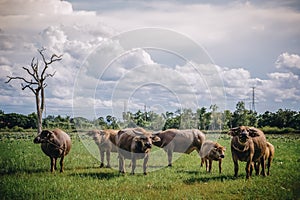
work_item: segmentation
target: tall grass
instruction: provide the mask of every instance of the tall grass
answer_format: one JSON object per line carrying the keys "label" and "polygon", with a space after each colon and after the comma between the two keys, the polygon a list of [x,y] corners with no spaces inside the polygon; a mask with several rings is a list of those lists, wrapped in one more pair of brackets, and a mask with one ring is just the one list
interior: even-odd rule
{"label": "tall grass", "polygon": [[[275,158],[271,170],[271,176],[266,177],[254,176],[249,180],[245,180],[245,163],[240,163],[239,178],[233,178],[233,164],[231,158],[230,137],[223,137],[217,141],[227,147],[226,156],[223,163],[223,173],[219,175],[216,161],[213,164],[212,173],[206,173],[204,168],[200,168],[200,161],[196,151],[189,155],[180,155],[171,168],[165,167],[152,171],[146,176],[139,174],[133,176],[128,174],[120,175],[115,169],[99,168],[99,161],[89,153],[78,137],[73,137],[73,148],[65,160],[65,173],[50,173],[50,159],[44,155],[39,146],[34,144],[32,136],[18,138],[1,135],[0,144],[0,199],[155,199],[277,199],[299,199],[300,179],[299,169],[300,165],[300,135],[268,135],[268,140],[276,147]],[[149,159],[155,159],[154,153]],[[137,168],[141,168],[141,162],[139,162]],[[149,169],[154,166],[149,165]],[[167,157],[165,153],[165,162]]]}

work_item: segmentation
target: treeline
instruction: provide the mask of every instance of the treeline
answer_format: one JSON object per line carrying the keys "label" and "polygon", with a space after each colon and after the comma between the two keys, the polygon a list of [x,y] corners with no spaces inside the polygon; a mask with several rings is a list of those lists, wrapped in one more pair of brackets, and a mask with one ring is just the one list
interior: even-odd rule
{"label": "treeline", "polygon": [[[300,112],[287,109],[280,109],[275,112],[266,111],[265,113],[261,114],[246,109],[244,102],[238,102],[234,112],[227,110],[223,112],[218,111],[217,105],[213,105],[208,108],[203,107],[198,109],[194,112],[190,109],[184,109],[173,112],[168,112],[159,114],[152,111],[144,112],[138,110],[136,113],[128,112],[123,113],[122,119],[117,119],[116,117],[109,115],[92,120],[81,117],[72,118],[69,116],[63,117],[59,115],[57,116],[50,115],[43,119],[43,128],[56,128],[56,127],[69,130],[96,128],[103,129],[115,129],[138,126],[153,130],[163,130],[171,128],[185,129],[192,128],[197,128],[201,130],[224,130],[241,125],[255,126],[271,133],[274,132],[280,133],[289,132],[295,130],[300,130]],[[37,117],[35,113],[27,115],[12,113],[6,114],[2,111],[0,111],[0,129],[18,131],[25,129],[37,129]]]}

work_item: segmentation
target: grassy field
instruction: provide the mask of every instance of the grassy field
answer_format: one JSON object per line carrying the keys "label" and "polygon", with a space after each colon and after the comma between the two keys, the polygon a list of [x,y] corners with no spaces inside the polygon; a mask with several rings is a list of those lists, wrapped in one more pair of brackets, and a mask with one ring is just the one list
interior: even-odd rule
{"label": "grassy field", "polygon": [[[275,157],[271,171],[271,176],[266,177],[254,176],[249,180],[245,180],[245,163],[240,163],[239,178],[233,178],[233,164],[230,149],[230,137],[223,136],[217,141],[227,147],[226,156],[223,163],[223,173],[219,175],[216,162],[213,163],[213,173],[206,173],[204,168],[200,168],[200,161],[196,151],[189,155],[178,154],[172,168],[164,167],[167,159],[166,154],[155,148],[149,162],[149,172],[147,176],[138,173],[133,176],[128,174],[120,175],[116,169],[99,168],[99,161],[86,149],[86,143],[94,143],[87,138],[84,143],[76,135],[72,136],[73,148],[65,160],[65,173],[50,173],[50,159],[42,153],[39,145],[32,144],[33,134],[7,133],[0,133],[0,199],[300,199],[300,135],[267,135],[268,140],[276,147]],[[164,159],[160,165],[155,152],[159,153]],[[112,161],[117,162],[115,152]],[[141,169],[141,161],[137,167]],[[118,167],[113,163],[114,168]]]}

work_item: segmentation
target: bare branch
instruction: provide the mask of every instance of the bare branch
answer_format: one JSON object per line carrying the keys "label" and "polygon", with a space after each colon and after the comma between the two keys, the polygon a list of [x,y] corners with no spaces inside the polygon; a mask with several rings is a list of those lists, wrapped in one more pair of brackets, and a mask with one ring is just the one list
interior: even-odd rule
{"label": "bare branch", "polygon": [[34,77],[34,79],[38,82],[39,79],[38,74],[38,60],[37,58],[35,63],[34,64],[35,57],[34,57],[31,62],[31,67],[33,71],[32,74],[29,74]]}
{"label": "bare branch", "polygon": [[10,79],[4,83],[9,83],[11,80],[16,79],[22,80],[26,83],[31,84],[38,84],[32,81],[33,80],[29,81],[27,80],[23,77],[16,77],[6,76]]}
{"label": "bare branch", "polygon": [[53,77],[55,75],[56,71],[55,71],[51,74],[46,74],[44,78],[45,79],[48,77]]}
{"label": "bare branch", "polygon": [[56,73],[53,73],[53,75],[49,75],[48,74],[45,76],[44,76],[47,69],[49,65],[53,63],[54,62],[62,60],[62,55],[58,55],[54,54],[52,55],[49,62],[47,62],[45,57],[43,53],[44,50],[45,52],[45,48],[44,48],[40,50],[38,50],[40,54],[42,57],[43,61],[45,65],[40,77],[41,77],[42,80],[46,80],[45,79],[50,76],[51,77],[55,76],[54,75]]}
{"label": "bare branch", "polygon": [[62,56],[64,55],[59,55],[59,56],[55,54],[54,53],[51,57],[50,62],[46,64],[51,64],[53,62],[62,60]]}
{"label": "bare branch", "polygon": [[30,72],[31,71],[27,68],[25,67],[21,67],[25,70],[26,70],[28,74],[34,77],[34,73]]}
{"label": "bare branch", "polygon": [[29,85],[25,85],[22,83],[21,82],[22,90],[26,90],[24,89],[29,88],[35,95],[36,93],[36,91],[28,84]]}
{"label": "bare branch", "polygon": [[45,57],[43,53],[43,51],[47,50],[44,48],[40,49],[42,50],[38,50],[38,51],[40,54],[42,58],[44,63],[47,64]]}

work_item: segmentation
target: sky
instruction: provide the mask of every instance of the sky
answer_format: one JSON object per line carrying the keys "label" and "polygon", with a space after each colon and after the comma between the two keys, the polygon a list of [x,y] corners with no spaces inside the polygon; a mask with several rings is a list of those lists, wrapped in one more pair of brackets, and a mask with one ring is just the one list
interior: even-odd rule
{"label": "sky", "polygon": [[253,109],[252,103],[253,87],[255,96],[255,110],[259,113],[281,109],[300,110],[300,4],[298,0],[279,1],[224,1],[168,0],[164,1],[154,0],[147,1],[125,0],[100,1],[92,0],[71,0],[67,1],[49,0],[0,0],[0,109],[7,113],[13,112],[27,114],[35,112],[35,96],[29,89],[21,90],[21,82],[14,80],[7,84],[8,76],[23,76],[29,78],[23,67],[29,67],[33,57],[40,59],[37,49],[46,48],[45,54],[48,59],[52,54],[63,55],[61,61],[53,63],[48,70],[49,74],[55,72],[55,76],[47,78],[45,115],[81,116],[92,119],[102,116],[111,115],[121,118],[123,111],[150,110],[159,113],[186,108],[196,109],[216,104],[220,111],[227,109],[234,111],[237,101],[244,101],[247,109]]}

